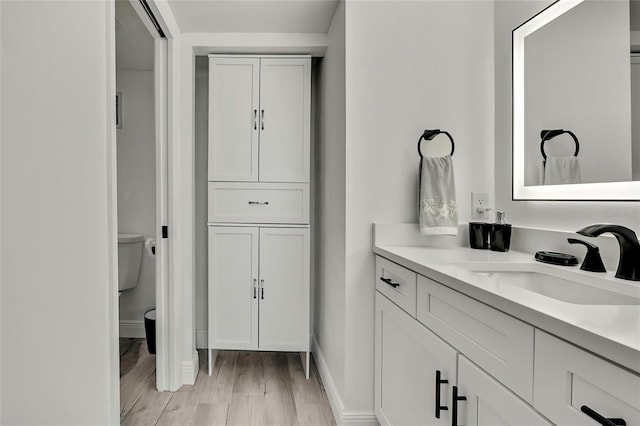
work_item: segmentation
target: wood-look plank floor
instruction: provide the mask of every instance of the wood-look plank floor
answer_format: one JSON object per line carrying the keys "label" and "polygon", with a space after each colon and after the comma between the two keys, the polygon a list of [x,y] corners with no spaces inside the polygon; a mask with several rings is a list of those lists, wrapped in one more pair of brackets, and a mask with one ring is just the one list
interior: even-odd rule
{"label": "wood-look plank floor", "polygon": [[201,426],[208,425],[250,426],[255,425],[291,426],[298,425],[335,425],[327,397],[313,361],[309,380],[305,378],[299,353],[229,351],[219,351],[212,376],[207,375],[207,351],[199,351],[200,369],[195,385],[183,386],[178,392],[158,392],[155,388],[155,357],[149,354],[144,339],[121,339],[121,394],[121,425]]}

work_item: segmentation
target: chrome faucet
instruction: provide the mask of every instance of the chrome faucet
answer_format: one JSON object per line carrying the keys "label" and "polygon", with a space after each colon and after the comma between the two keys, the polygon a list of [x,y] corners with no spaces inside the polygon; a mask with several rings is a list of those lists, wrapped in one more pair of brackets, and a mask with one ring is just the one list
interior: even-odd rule
{"label": "chrome faucet", "polygon": [[578,234],[590,237],[596,237],[607,232],[613,234],[616,238],[619,244],[620,250],[620,255],[618,267],[615,276],[622,279],[640,281],[640,244],[634,231],[623,226],[610,224],[594,224],[585,227],[577,231]]}

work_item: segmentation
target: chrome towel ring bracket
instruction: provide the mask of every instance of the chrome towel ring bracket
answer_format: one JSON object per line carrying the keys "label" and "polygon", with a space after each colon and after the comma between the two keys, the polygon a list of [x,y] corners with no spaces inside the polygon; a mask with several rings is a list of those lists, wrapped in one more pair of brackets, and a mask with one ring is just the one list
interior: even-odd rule
{"label": "chrome towel ring bracket", "polygon": [[450,134],[446,131],[442,131],[439,129],[433,129],[431,130],[424,130],[423,134],[420,137],[417,144],[417,149],[420,157],[422,160],[423,156],[421,150],[421,144],[422,140],[431,140],[439,134],[445,134],[449,139],[451,143],[451,151],[450,155],[452,156],[454,152],[455,146],[454,140]]}
{"label": "chrome towel ring bracket", "polygon": [[540,134],[541,140],[540,149],[544,160],[546,161],[547,157],[544,149],[544,145],[547,140],[550,140],[562,134],[566,133],[570,135],[573,139],[575,143],[575,149],[574,156],[578,156],[580,146],[578,139],[574,133],[568,130],[560,129],[555,129],[553,130],[542,130]]}

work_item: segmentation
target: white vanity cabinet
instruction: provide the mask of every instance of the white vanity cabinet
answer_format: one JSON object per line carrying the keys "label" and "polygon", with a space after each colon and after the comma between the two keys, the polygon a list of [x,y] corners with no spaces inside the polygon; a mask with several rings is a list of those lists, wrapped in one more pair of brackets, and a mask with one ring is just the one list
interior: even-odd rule
{"label": "white vanity cabinet", "polygon": [[[528,325],[379,256],[376,260],[375,387],[375,409],[378,420],[385,425],[464,425],[493,426],[510,425],[546,426],[552,425],[525,400],[533,400],[533,352],[534,328]],[[439,405],[441,409],[436,418],[436,409]],[[456,395],[461,399],[455,402]]]}
{"label": "white vanity cabinet", "polygon": [[309,351],[309,291],[310,269],[309,259],[310,241],[308,228],[235,227],[209,226],[209,347],[218,349],[288,351]]}
{"label": "white vanity cabinet", "polygon": [[[528,426],[567,425],[576,426],[617,425],[640,426],[640,375],[546,332],[539,328],[380,256],[376,256],[375,383],[375,407],[378,420],[384,425],[433,425],[444,424],[474,426]],[[446,408],[440,419],[435,418],[436,371],[441,371],[448,383],[438,383],[445,396],[439,399]]]}
{"label": "white vanity cabinet", "polygon": [[209,162],[208,181],[259,182],[309,182],[310,130],[310,82],[311,62],[309,57],[239,57],[210,55],[209,60]]}

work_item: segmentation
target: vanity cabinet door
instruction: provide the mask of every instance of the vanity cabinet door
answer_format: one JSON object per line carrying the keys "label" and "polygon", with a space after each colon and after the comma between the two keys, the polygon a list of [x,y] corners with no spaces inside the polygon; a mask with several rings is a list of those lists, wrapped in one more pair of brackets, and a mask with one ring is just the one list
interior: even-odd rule
{"label": "vanity cabinet door", "polygon": [[[381,294],[376,291],[375,346],[375,386],[374,399],[376,416],[382,425],[408,426],[423,425],[451,425],[450,404],[451,386],[456,383],[456,351]],[[437,398],[438,390],[440,396],[439,405],[446,408],[441,410],[437,419],[436,414]],[[435,382],[440,371],[440,383]]]}
{"label": "vanity cabinet door", "polygon": [[452,402],[452,409],[457,411],[457,420],[455,424],[470,426],[551,426],[552,424],[527,404],[510,391],[463,356],[459,354],[458,365],[458,395],[467,398],[456,403]]}
{"label": "vanity cabinet door", "polygon": [[596,426],[600,423],[592,418],[599,415],[605,418],[623,419],[627,426],[640,426],[640,376],[621,368],[570,344],[536,329],[536,336],[534,390],[534,405],[537,409],[559,425],[575,425]]}

